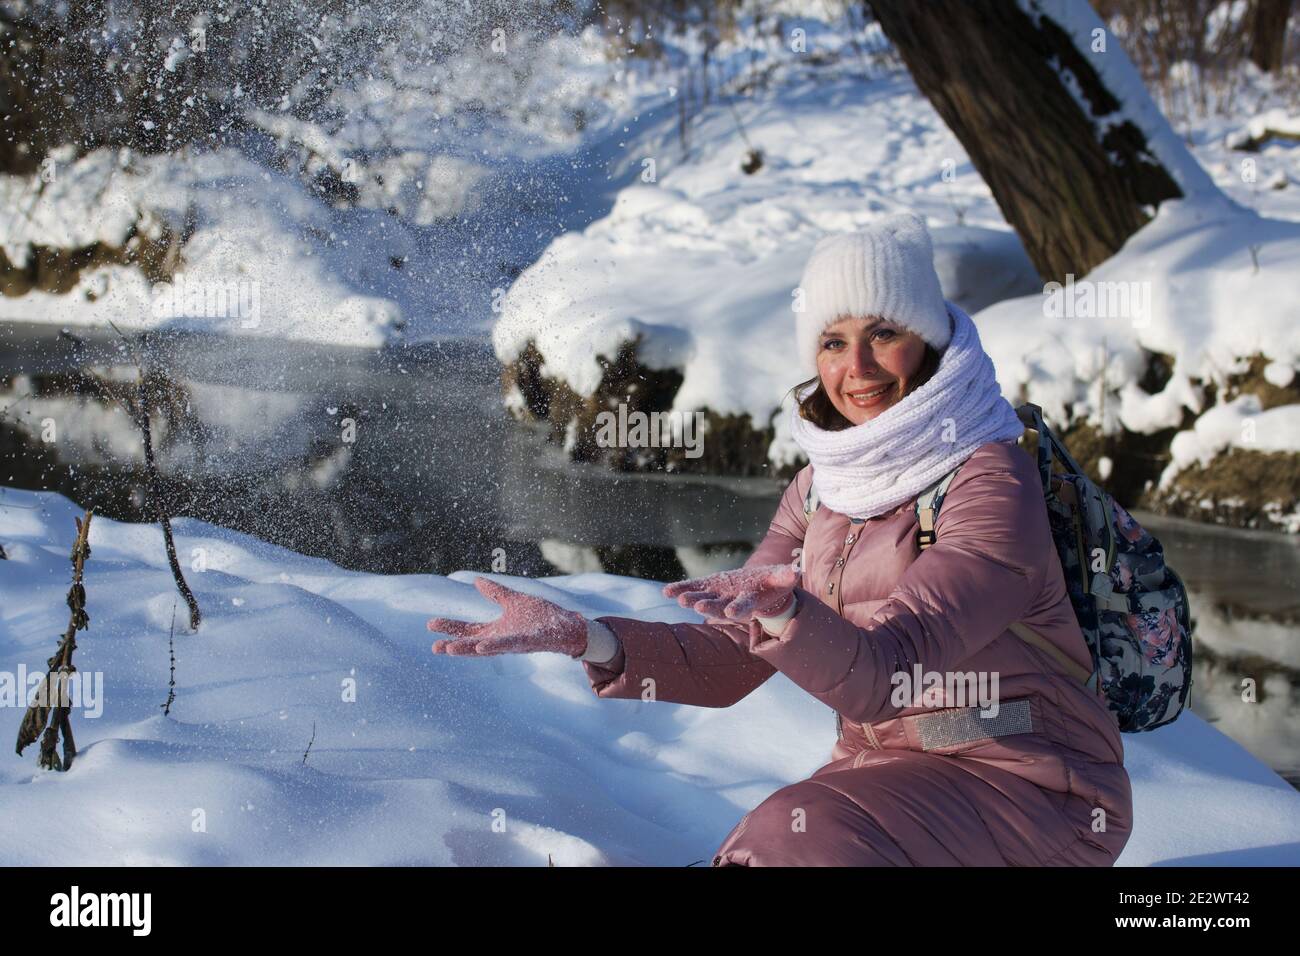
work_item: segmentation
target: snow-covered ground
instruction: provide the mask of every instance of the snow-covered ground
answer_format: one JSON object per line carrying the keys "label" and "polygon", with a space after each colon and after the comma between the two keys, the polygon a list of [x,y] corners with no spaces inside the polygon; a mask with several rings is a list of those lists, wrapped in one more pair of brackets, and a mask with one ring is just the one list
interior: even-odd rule
{"label": "snow-covered ground", "polygon": [[[176,698],[167,717],[168,633],[177,600],[157,526],[123,524],[96,517],[85,579],[90,628],[80,634],[75,661],[83,677],[101,675],[100,716],[73,713],[80,755],[67,774],[36,770],[36,746],[0,759],[0,863],[17,864],[495,864],[536,865],[685,864],[706,860],[741,815],[777,788],[806,776],[826,760],[835,737],[831,712],[778,674],[737,706],[720,710],[595,698],[578,663],[555,654],[463,660],[433,656],[424,621],[435,615],[488,619],[495,611],[471,586],[472,573],[386,577],[351,572],[192,520],[176,521],[178,549],[189,577],[206,617],[198,633],[187,633],[183,602],[175,618]],[[1136,802],[1135,828],[1121,864],[1300,864],[1300,794],[1226,736],[1188,712],[1169,728],[1124,739]],[[23,712],[11,690],[19,668],[40,669],[64,627],[76,507],[59,495],[0,489],[0,691],[6,687],[4,732],[15,735]],[[674,621],[693,618],[646,581],[585,572],[546,579],[502,579],[588,615],[617,615]]]}

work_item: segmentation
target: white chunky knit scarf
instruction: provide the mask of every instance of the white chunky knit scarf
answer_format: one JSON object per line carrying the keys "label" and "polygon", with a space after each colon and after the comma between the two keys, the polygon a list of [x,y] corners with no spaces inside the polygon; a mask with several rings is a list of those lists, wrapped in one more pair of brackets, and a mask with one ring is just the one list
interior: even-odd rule
{"label": "white chunky knit scarf", "polygon": [[984,352],[973,320],[950,301],[947,305],[954,332],[931,379],[869,421],[840,431],[826,431],[799,416],[797,405],[792,410],[792,435],[814,467],[813,486],[820,501],[834,511],[861,519],[885,513],[912,499],[963,462],[984,443],[1020,438],[1024,429],[1010,403],[1002,396],[991,358]]}

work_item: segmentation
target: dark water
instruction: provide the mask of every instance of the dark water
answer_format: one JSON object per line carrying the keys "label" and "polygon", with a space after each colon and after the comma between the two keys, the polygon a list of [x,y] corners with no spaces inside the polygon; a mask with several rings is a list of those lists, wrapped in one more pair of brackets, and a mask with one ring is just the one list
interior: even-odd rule
{"label": "dark water", "polygon": [[[171,383],[156,392],[155,442],[167,511],[238,529],[348,568],[384,573],[492,570],[528,576],[594,570],[668,580],[739,565],[765,531],[783,486],[773,480],[615,474],[604,469],[569,464],[540,430],[517,423],[501,407],[498,364],[487,345],[466,341],[372,350],[169,333],[124,342],[111,331],[65,335],[49,325],[0,325],[0,397],[20,399],[0,420],[0,484],[56,490],[113,518],[145,521],[143,456],[138,432],[118,398],[131,390],[137,360]],[[1193,708],[1300,786],[1300,541],[1279,534],[1222,529],[1136,513],[1157,536],[1191,592],[1198,636]],[[1255,702],[1242,700],[1243,679],[1258,687]]]}
{"label": "dark water", "polygon": [[[1163,543],[1168,561],[1178,571],[1189,591],[1194,628],[1193,711],[1208,719],[1300,789],[1300,538],[1271,532],[1219,528],[1135,511],[1134,516]],[[1254,700],[1243,700],[1246,680],[1255,687]]]}
{"label": "dark water", "polygon": [[[498,362],[482,343],[454,342],[379,351],[175,334],[154,337],[141,347],[141,359],[177,384],[155,444],[170,513],[201,517],[358,570],[390,573],[489,570],[504,559],[508,573],[541,574],[564,571],[541,556],[543,541],[587,549],[610,571],[659,577],[681,572],[677,546],[718,545],[730,551],[762,536],[781,486],[767,481],[624,475],[569,465],[540,430],[514,422],[501,406]],[[66,339],[47,326],[0,326],[0,373],[9,377],[0,392],[28,397],[0,421],[0,483],[57,489],[112,516],[142,521],[144,474],[136,427],[115,401],[94,398],[90,384],[70,377],[88,369],[113,372],[128,384],[134,376],[131,354],[112,333]],[[54,420],[55,442],[40,442],[41,423]],[[97,437],[111,430],[115,443]]]}

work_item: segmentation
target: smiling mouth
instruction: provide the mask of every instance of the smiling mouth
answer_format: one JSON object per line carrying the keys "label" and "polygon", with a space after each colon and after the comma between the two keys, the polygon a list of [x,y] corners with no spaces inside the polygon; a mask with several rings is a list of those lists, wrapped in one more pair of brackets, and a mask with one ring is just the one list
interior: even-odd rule
{"label": "smiling mouth", "polygon": [[893,393],[896,383],[892,383],[872,389],[845,393],[850,402],[858,408],[868,408],[877,406],[888,400]]}

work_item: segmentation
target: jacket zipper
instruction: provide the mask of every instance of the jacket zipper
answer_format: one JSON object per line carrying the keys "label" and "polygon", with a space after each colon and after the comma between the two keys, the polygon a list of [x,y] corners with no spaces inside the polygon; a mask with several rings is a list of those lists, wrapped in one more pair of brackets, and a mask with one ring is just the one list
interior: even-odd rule
{"label": "jacket zipper", "polygon": [[[847,541],[841,555],[843,562],[838,582],[841,586],[837,595],[837,612],[843,617],[844,604],[843,591],[843,573],[847,566],[849,554],[860,540],[865,529],[865,521],[857,522],[851,521],[849,526],[850,530],[851,540]],[[864,723],[859,725],[863,730],[869,744],[875,750],[884,750],[870,724]],[[842,721],[841,716],[837,711],[837,732],[842,740]]]}
{"label": "jacket zipper", "polygon": [[[840,556],[841,564],[833,566],[841,568],[837,581],[832,581],[828,586],[828,591],[835,594],[837,611],[842,618],[844,609],[843,588],[843,573],[847,566],[849,554],[862,535],[865,525],[865,521],[855,522],[851,520],[849,525],[851,540],[846,541]],[[861,724],[862,728],[872,749],[879,750],[883,749],[870,724]],[[842,716],[837,710],[836,715],[837,740],[843,740]],[[835,587],[837,583],[841,585],[837,594]],[[806,552],[800,556],[806,560]]]}

